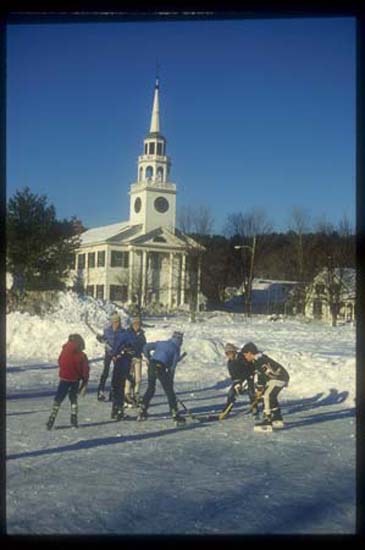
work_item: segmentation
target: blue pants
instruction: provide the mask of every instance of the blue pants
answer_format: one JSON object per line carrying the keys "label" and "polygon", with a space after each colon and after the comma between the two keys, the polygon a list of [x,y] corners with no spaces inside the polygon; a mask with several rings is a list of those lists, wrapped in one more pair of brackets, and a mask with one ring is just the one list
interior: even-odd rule
{"label": "blue pants", "polygon": [[115,362],[113,372],[111,385],[113,394],[113,408],[119,409],[123,409],[124,401],[125,383],[129,373],[131,365],[132,356],[125,354]]}
{"label": "blue pants", "polygon": [[173,386],[173,379],[167,367],[161,363],[152,359],[149,364],[148,369],[148,387],[143,397],[143,408],[147,409],[152,398],[155,392],[156,384],[156,380],[159,380],[167,397],[170,409],[170,411],[177,410],[177,401]]}
{"label": "blue pants", "polygon": [[106,352],[105,354],[103,371],[100,378],[99,386],[98,390],[100,391],[104,391],[105,387],[106,381],[109,375],[111,362],[112,360],[112,356],[110,353]]}
{"label": "blue pants", "polygon": [[72,381],[60,380],[56,393],[54,400],[59,406],[68,394],[71,404],[77,404],[77,398],[79,385],[79,381]]}

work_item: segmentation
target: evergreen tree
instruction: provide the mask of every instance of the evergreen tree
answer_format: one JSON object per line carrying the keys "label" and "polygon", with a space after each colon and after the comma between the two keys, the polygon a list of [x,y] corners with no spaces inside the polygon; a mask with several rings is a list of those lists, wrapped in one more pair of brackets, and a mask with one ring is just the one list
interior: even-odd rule
{"label": "evergreen tree", "polygon": [[57,221],[55,207],[49,203],[46,195],[34,195],[27,186],[22,190],[17,192],[8,202],[6,223],[7,231],[7,270],[16,277],[22,276],[24,283],[24,288],[31,290],[59,289],[64,287],[64,279],[73,265],[74,255],[75,250],[79,244],[79,238],[75,229],[75,218],[70,221],[65,219]]}

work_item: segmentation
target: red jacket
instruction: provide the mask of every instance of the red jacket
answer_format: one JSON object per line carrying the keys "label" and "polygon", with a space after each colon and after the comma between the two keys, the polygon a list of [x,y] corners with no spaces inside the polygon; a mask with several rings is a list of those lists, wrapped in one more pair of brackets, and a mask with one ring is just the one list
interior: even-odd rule
{"label": "red jacket", "polygon": [[75,341],[68,341],[63,347],[62,351],[58,359],[59,367],[59,378],[69,381],[76,381],[81,379],[87,382],[89,377],[89,366],[86,354],[78,350]]}

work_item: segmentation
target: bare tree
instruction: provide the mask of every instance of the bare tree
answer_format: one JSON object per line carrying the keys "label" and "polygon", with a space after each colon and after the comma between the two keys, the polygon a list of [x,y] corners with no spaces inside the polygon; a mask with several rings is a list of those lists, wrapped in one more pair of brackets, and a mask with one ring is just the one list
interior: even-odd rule
{"label": "bare tree", "polygon": [[307,211],[300,207],[294,206],[291,211],[289,221],[289,230],[291,231],[294,261],[296,268],[296,280],[301,283],[295,292],[295,306],[298,313],[304,313],[306,296],[304,283],[305,283],[308,275],[307,270],[307,265],[309,258],[309,243],[306,241],[305,236],[310,230],[310,217]]}
{"label": "bare tree", "polygon": [[245,305],[245,309],[247,316],[251,316],[252,304],[252,284],[256,269],[262,255],[265,251],[268,240],[268,236],[272,229],[272,226],[264,210],[260,209],[255,209],[244,213],[235,213],[228,215],[224,230],[226,234],[237,242],[235,248],[241,250],[241,275],[243,283]]}
{"label": "bare tree", "polygon": [[188,234],[195,233],[201,235],[208,235],[212,232],[214,221],[212,214],[209,208],[201,205],[195,208],[189,205],[181,207],[178,214],[178,225],[181,231]]}

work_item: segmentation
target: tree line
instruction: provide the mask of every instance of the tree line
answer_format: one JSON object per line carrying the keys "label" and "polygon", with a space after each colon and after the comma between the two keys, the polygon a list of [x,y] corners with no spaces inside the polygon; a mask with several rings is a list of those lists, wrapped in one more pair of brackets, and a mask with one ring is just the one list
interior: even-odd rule
{"label": "tree line", "polygon": [[[201,271],[201,291],[211,303],[219,303],[227,298],[226,287],[244,287],[245,298],[249,301],[253,277],[277,280],[287,280],[307,284],[324,268],[355,268],[355,236],[350,223],[345,216],[336,226],[323,220],[310,224],[309,215],[302,209],[296,208],[291,211],[287,231],[276,233],[264,210],[254,210],[228,214],[222,234],[212,234],[213,217],[207,207],[192,208],[186,207],[181,209],[178,218],[178,228],[204,246],[205,251],[199,251],[191,260],[192,271],[190,283],[191,287],[198,286],[196,274],[199,264]],[[34,194],[27,187],[8,199],[6,225],[6,270],[15,276],[23,278],[24,289],[34,290],[63,289],[66,277],[73,265],[75,252],[80,244],[80,234],[85,228],[75,216],[70,219],[57,219],[55,207],[49,203],[47,196]],[[297,298],[298,311],[304,310],[304,297],[299,291]],[[191,295],[196,298],[196,292]]]}

